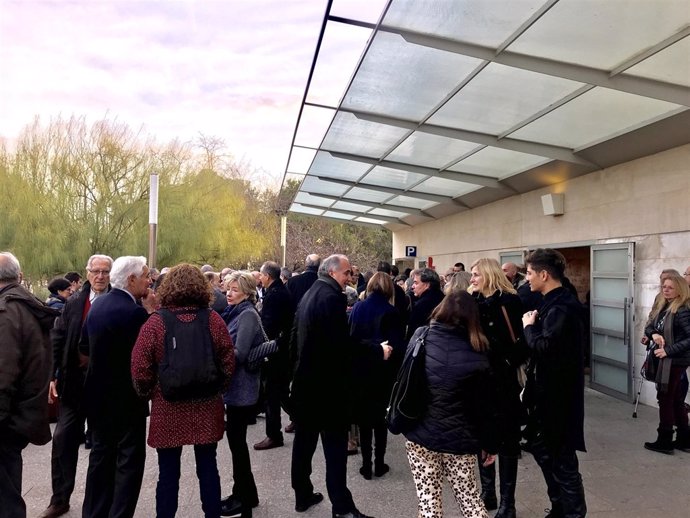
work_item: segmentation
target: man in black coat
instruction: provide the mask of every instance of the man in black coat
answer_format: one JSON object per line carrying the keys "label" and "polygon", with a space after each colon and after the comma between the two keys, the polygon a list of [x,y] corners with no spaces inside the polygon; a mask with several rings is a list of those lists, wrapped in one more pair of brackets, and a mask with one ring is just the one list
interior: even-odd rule
{"label": "man in black coat", "polygon": [[70,498],[74,489],[79,447],[84,433],[85,413],[82,402],[84,381],[89,357],[79,353],[79,342],[82,335],[82,327],[93,301],[106,293],[110,289],[109,282],[113,259],[105,255],[92,255],[87,262],[87,281],[77,293],[68,299],[62,314],[56,321],[51,333],[51,341],[53,349],[53,381],[51,381],[49,397],[53,400],[59,397],[60,403],[60,411],[53,436],[51,459],[52,496],[48,507],[38,518],[54,518],[65,514],[70,509]]}
{"label": "man in black coat", "polygon": [[349,383],[351,346],[346,312],[347,304],[344,289],[351,275],[349,259],[343,255],[333,255],[324,260],[319,270],[319,278],[304,296],[297,310],[293,329],[291,346],[296,352],[296,363],[292,387],[291,404],[296,427],[292,456],[291,478],[296,497],[296,511],[303,512],[323,499],[321,493],[314,493],[310,478],[312,459],[320,434],[326,463],[326,483],[334,518],[368,518],[356,508],[346,482],[347,476],[347,443],[350,418]]}
{"label": "man in black coat", "polygon": [[431,314],[436,307],[443,300],[444,295],[440,287],[440,279],[437,273],[433,270],[429,268],[423,268],[412,271],[412,276],[414,280],[412,289],[415,299],[409,317],[407,332],[407,341],[411,338],[417,328],[428,324]]}
{"label": "man in black coat", "polygon": [[262,324],[268,339],[276,339],[278,344],[278,351],[269,357],[263,367],[265,376],[266,418],[266,438],[254,445],[254,449],[263,450],[282,446],[284,441],[281,429],[281,405],[288,413],[289,401],[290,368],[289,363],[289,340],[293,322],[294,312],[292,297],[280,279],[280,267],[276,262],[268,261],[262,265],[260,272],[261,280],[265,289],[261,315]]}
{"label": "man in black coat", "polygon": [[545,297],[539,311],[528,311],[523,317],[524,332],[532,357],[528,379],[523,399],[529,414],[528,429],[532,441],[530,450],[543,472],[552,509],[548,517],[584,518],[587,509],[576,451],[585,451],[583,424],[584,418],[584,324],[581,304],[561,283],[564,276],[565,258],[557,251],[550,249],[537,249],[527,259],[527,278],[533,291],[539,292]]}
{"label": "man in black coat", "polygon": [[305,264],[306,267],[304,272],[298,275],[291,276],[286,285],[289,292],[292,297],[294,305],[296,308],[304,295],[318,278],[317,270],[318,271],[321,261],[320,257],[316,254],[311,254],[306,257]]}
{"label": "man in black coat", "polygon": [[124,256],[115,260],[111,272],[112,290],[95,301],[87,317],[85,325],[85,338],[88,343],[89,362],[85,380],[83,399],[93,436],[93,447],[90,454],[82,514],[83,518],[133,517],[135,511],[144,472],[147,401],[138,397],[133,387],[131,375],[131,353],[141,327],[156,308],[155,296],[150,288],[149,270],[144,257]]}

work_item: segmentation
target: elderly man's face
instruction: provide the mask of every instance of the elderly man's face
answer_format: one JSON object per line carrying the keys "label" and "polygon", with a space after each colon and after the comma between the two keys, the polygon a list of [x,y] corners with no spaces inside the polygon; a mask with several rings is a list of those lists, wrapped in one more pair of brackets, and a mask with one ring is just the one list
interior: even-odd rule
{"label": "elderly man's face", "polygon": [[517,273],[517,267],[515,264],[511,263],[506,263],[502,265],[502,270],[508,279],[512,281],[513,279]]}
{"label": "elderly man's face", "polygon": [[106,290],[110,280],[111,263],[107,260],[98,258],[92,261],[87,273],[87,278],[89,281],[94,292],[101,293]]}
{"label": "elderly man's face", "polygon": [[333,271],[328,274],[340,285],[340,287],[344,290],[349,280],[352,273],[350,264],[348,259],[344,259],[340,262],[338,271]]}

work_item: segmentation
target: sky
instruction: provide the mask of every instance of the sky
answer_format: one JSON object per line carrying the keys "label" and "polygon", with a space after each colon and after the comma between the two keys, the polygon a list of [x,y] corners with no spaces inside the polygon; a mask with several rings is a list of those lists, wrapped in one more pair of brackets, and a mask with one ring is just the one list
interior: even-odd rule
{"label": "sky", "polygon": [[[264,172],[258,176],[278,187],[284,173],[297,118],[327,4],[324,0],[0,0],[0,136],[10,147],[25,126],[39,116],[43,125],[58,117],[85,116],[88,123],[112,118],[163,143],[175,138],[187,143],[202,134],[223,139],[234,158]],[[371,31],[343,25],[343,30],[333,29],[323,42],[328,57],[319,62],[309,100],[338,103]],[[385,4],[385,0],[334,0],[331,14],[376,22]]]}

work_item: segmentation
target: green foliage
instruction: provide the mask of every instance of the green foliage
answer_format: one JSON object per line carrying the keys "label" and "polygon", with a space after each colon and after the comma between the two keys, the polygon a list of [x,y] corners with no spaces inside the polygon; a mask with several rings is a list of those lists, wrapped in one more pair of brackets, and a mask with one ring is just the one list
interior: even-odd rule
{"label": "green foliage", "polygon": [[[265,260],[282,261],[279,214],[286,212],[299,185],[294,181],[279,193],[255,187],[247,180],[253,172],[224,152],[224,143],[220,139],[201,135],[196,145],[187,145],[174,141],[161,145],[115,120],[105,120],[89,125],[84,118],[74,117],[67,120],[59,118],[43,126],[38,118],[25,128],[13,151],[0,150],[0,250],[11,250],[20,260],[25,275],[36,287],[46,280],[71,270],[82,271],[90,254],[103,253],[116,257],[122,255],[148,255],[148,218],[149,174],[159,174],[159,202],[157,266],[170,266],[184,261],[199,265],[207,263],[217,267],[256,268]],[[379,259],[390,258],[391,238],[389,231],[290,214],[288,218],[287,265],[293,269],[302,268],[306,254],[344,253],[363,269],[372,268]]]}

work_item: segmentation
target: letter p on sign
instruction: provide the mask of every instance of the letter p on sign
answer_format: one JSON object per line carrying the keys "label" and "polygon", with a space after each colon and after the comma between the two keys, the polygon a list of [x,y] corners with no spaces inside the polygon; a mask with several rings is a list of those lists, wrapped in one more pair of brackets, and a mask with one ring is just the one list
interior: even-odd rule
{"label": "letter p on sign", "polygon": [[417,247],[415,246],[409,246],[409,245],[405,247],[405,255],[408,257],[416,257],[417,255]]}

